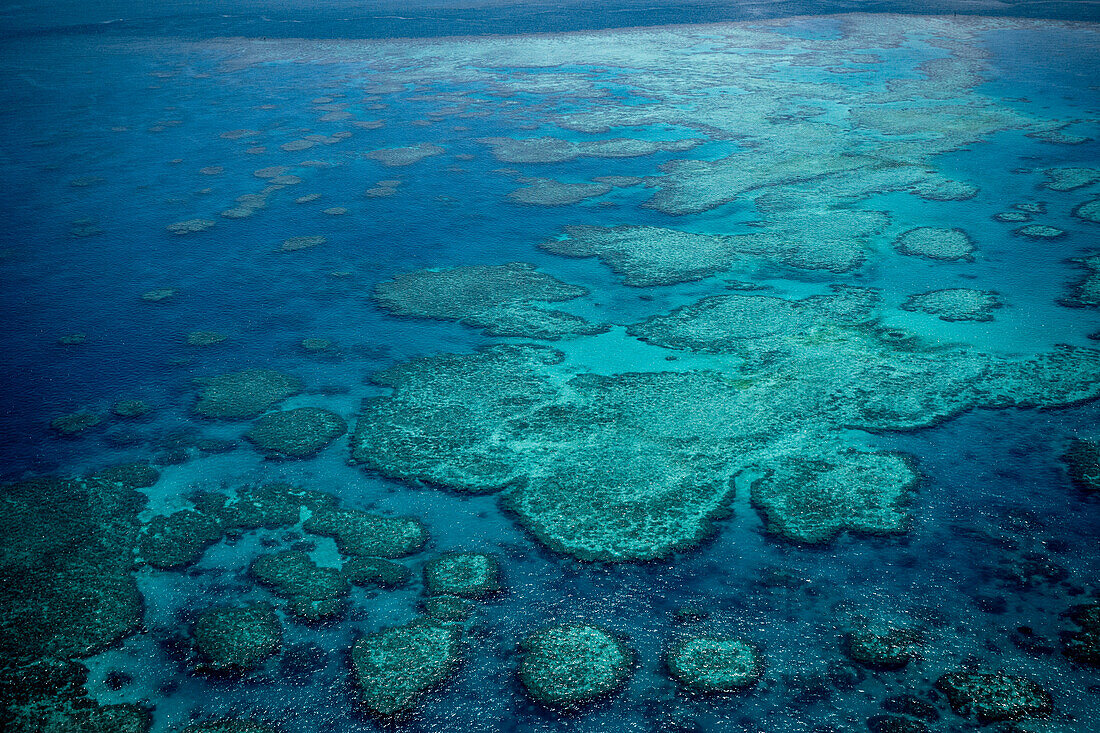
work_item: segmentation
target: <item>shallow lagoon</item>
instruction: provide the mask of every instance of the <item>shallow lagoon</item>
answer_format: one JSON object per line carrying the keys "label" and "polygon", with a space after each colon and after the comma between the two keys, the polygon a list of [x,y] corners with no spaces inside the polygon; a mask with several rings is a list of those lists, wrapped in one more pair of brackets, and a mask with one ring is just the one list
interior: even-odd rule
{"label": "shallow lagoon", "polygon": [[[1096,498],[1072,483],[1061,457],[1074,439],[1097,440],[1096,308],[1064,306],[1086,271],[1072,260],[1098,251],[1098,226],[1070,213],[1097,196],[1097,181],[1059,192],[1046,169],[1098,167],[1095,25],[1079,23],[857,15],[566,35],[420,41],[180,40],[67,36],[7,42],[3,124],[5,389],[0,414],[5,479],[85,475],[124,461],[153,462],[161,473],[153,485],[116,488],[148,497],[117,550],[144,603],[131,632],[79,654],[88,700],[147,708],[156,732],[229,716],[280,725],[284,731],[372,730],[381,724],[359,703],[348,660],[354,639],[424,616],[423,565],[445,551],[485,552],[500,560],[503,591],[478,601],[468,622],[443,622],[462,633],[458,662],[397,724],[410,730],[864,730],[874,715],[921,721],[883,703],[909,693],[934,706],[930,730],[975,730],[978,720],[952,711],[935,681],[952,671],[1000,671],[1038,681],[1053,698],[1053,712],[1018,723],[1024,731],[1084,731],[1098,710],[1096,670],[1063,654],[1068,608],[1097,600]],[[195,507],[195,491],[235,492],[280,481],[329,494],[349,508],[420,519],[431,539],[398,561],[414,572],[404,588],[352,587],[331,619],[310,623],[248,570],[260,554],[303,548],[320,567],[348,567],[348,547],[300,525],[256,529],[220,513],[208,547],[182,569],[156,569],[130,553],[155,517]],[[608,696],[574,710],[536,704],[518,679],[520,641],[551,624],[599,624],[634,651],[628,678]],[[282,626],[282,649],[248,672],[204,674],[191,629],[205,610],[253,601],[274,603]],[[766,669],[750,688],[705,697],[678,690],[662,659],[677,640],[704,635],[738,636],[757,647]],[[257,413],[305,407],[335,412],[353,428],[304,460],[266,457],[244,438]],[[301,383],[260,399],[270,383],[249,382],[237,420],[195,414],[205,378],[247,369],[278,370]],[[867,628],[912,632],[912,657],[901,670],[856,663],[845,654],[847,634]],[[501,160],[495,137],[566,139],[579,154],[554,163]],[[914,228],[962,229],[973,250],[966,257],[898,244]],[[995,291],[1001,305],[975,316],[912,298],[945,290]],[[44,685],[41,699],[19,709],[28,730],[75,700]],[[11,605],[44,596],[23,589],[35,556],[5,559]],[[1014,210],[1066,234],[1052,239],[1027,238],[993,216]],[[887,478],[857,471],[864,456],[905,455]],[[594,188],[539,188],[540,206],[509,197],[538,178]],[[84,411],[101,420],[64,438],[51,422]],[[48,535],[31,496],[7,514]],[[592,142],[703,140],[678,151]],[[117,400],[142,399],[154,409],[133,419],[110,412]],[[498,343],[548,348],[503,350],[488,370],[476,350]],[[547,277],[516,283],[513,262],[528,262]],[[396,301],[387,282],[425,268]],[[829,300],[837,292],[865,294],[864,307]],[[766,492],[768,475],[801,477]],[[36,660],[23,658],[8,669],[20,679]],[[192,220],[208,221],[181,235],[167,227]]]}

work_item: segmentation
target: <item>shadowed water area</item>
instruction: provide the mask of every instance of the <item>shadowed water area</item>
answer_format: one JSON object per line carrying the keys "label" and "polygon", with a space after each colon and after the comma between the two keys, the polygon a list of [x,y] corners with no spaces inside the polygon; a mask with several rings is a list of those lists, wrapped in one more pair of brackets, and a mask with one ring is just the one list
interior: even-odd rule
{"label": "shadowed water area", "polygon": [[1100,86],[1100,29],[1089,2],[942,5],[795,3],[423,4],[166,3],[4,5],[0,52],[0,272],[5,341],[0,349],[0,724],[5,730],[160,733],[340,733],[354,731],[1074,732],[1092,730],[1100,710]]}

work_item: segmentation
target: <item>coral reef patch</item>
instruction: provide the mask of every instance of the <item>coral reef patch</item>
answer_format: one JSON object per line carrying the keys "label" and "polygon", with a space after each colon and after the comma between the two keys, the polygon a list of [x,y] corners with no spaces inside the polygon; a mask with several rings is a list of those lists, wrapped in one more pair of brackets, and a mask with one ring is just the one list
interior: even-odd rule
{"label": "coral reef patch", "polygon": [[519,669],[519,677],[527,692],[538,702],[548,706],[567,708],[576,707],[613,693],[623,686],[631,674],[634,658],[633,652],[609,631],[593,625],[563,625],[552,627],[529,635],[520,645],[521,659]]}
{"label": "coral reef patch", "polygon": [[567,301],[585,296],[588,292],[585,288],[565,283],[541,272],[526,263],[510,263],[498,266],[469,266],[438,270],[421,270],[400,275],[375,287],[374,299],[381,307],[396,315],[459,321],[485,330],[489,335],[533,338],[553,340],[601,333],[607,330],[607,326],[589,323],[583,318],[562,311],[543,308],[540,304]]}
{"label": "coral reef patch", "polygon": [[404,626],[394,627],[359,638],[352,647],[351,656],[354,679],[361,703],[371,712],[380,716],[393,716],[407,711],[414,706],[423,693],[447,679],[455,669],[459,660],[459,634],[455,629],[426,620],[418,620]]}
{"label": "coral reef patch", "polygon": [[285,399],[300,392],[304,385],[296,378],[273,370],[261,369],[249,369],[242,371],[196,380],[203,390],[192,410],[202,417],[219,419],[236,420],[256,417]]}
{"label": "coral reef patch", "polygon": [[1037,683],[1027,678],[999,672],[986,673],[978,672],[952,672],[944,675],[937,680],[936,687],[945,693],[952,708],[958,714],[963,716],[974,715],[981,724],[999,721],[1028,719],[1047,716],[1053,709],[1053,702],[1049,693]]}
{"label": "coral reef patch", "polygon": [[666,662],[669,672],[679,685],[688,691],[705,693],[733,691],[746,688],[756,683],[764,673],[764,662],[754,646],[744,640],[733,637],[702,636],[690,638],[677,643],[668,652]]}
{"label": "coral reef patch", "polygon": [[993,311],[1003,306],[1003,302],[999,295],[993,291],[964,288],[948,288],[909,296],[901,306],[904,310],[920,312],[938,316],[943,321],[993,321]]}
{"label": "coral reef patch", "polygon": [[347,425],[339,415],[325,409],[313,407],[303,407],[290,410],[269,413],[260,417],[246,434],[246,438],[268,455],[295,458],[305,458],[313,455],[347,431]]}

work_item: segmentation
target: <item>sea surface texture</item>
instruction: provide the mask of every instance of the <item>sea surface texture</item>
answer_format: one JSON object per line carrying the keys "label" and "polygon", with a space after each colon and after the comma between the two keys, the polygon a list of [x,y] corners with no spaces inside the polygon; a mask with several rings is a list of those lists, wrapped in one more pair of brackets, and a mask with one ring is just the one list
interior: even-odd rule
{"label": "sea surface texture", "polygon": [[155,19],[109,31],[14,24],[0,43],[0,307],[4,323],[0,362],[0,726],[9,731],[113,733],[580,732],[756,733],[1095,732],[1100,701],[1100,25],[1083,20],[852,13],[681,25],[508,35],[309,39],[190,20],[178,35],[153,34]]}

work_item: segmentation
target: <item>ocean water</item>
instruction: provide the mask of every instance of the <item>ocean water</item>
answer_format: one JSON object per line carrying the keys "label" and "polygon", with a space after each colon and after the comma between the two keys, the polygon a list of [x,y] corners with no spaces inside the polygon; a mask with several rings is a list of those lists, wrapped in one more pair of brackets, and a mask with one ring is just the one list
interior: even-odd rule
{"label": "ocean water", "polygon": [[[1100,710],[1097,651],[1074,653],[1072,608],[1100,602],[1100,515],[1092,454],[1092,488],[1072,480],[1066,451],[1100,441],[1100,270],[1081,261],[1099,252],[1100,102],[1100,29],[1085,3],[930,9],[696,3],[547,9],[540,5],[374,9],[165,3],[156,8],[6,6],[0,93],[0,306],[5,326],[0,358],[0,477],[4,482],[2,724],[14,730],[254,730],[197,725],[233,719],[292,733],[359,731],[1091,731]],[[249,568],[263,554],[302,548],[322,567],[349,569],[354,553],[300,522],[273,529],[233,528],[223,516],[209,547],[169,570],[149,561],[153,518],[195,508],[195,491],[237,492],[278,482],[326,493],[345,508],[422,522],[429,540],[397,558],[412,574],[399,589],[352,587],[343,611],[319,623],[303,618]],[[350,650],[359,638],[426,619],[425,565],[447,552],[485,553],[498,563],[501,589],[477,600],[469,621],[429,621],[457,639],[453,657],[392,716],[370,708]],[[571,623],[599,626],[632,652],[615,685],[570,707],[541,700],[519,674],[530,635]],[[258,663],[210,672],[196,623],[210,608],[272,603],[283,637]],[[701,693],[669,673],[674,645],[698,637],[737,637],[756,649],[760,678],[739,688]],[[349,430],[300,458],[263,449],[245,435],[263,420],[300,407],[321,408],[345,420]],[[202,413],[213,376],[271,369],[301,381],[242,417]],[[999,697],[986,719],[943,691],[950,674],[996,674],[1043,689],[1032,707]],[[81,495],[43,483],[40,503],[26,488],[35,476],[81,477],[133,461],[156,467],[156,481]],[[858,657],[848,638],[900,628],[906,655],[901,666]],[[88,671],[82,684],[54,686],[37,671],[70,660]],[[137,510],[109,513],[108,493],[140,494]],[[941,251],[907,249],[906,236],[927,227]],[[104,601],[133,587],[141,603],[123,614]],[[888,699],[916,696],[932,713],[898,713]],[[576,648],[560,663],[583,675],[594,661]],[[136,418],[116,414],[119,400],[141,400],[151,409]],[[28,632],[27,618],[61,619],[44,637]],[[393,652],[393,674],[417,667]],[[95,416],[68,431],[72,414]]]}

